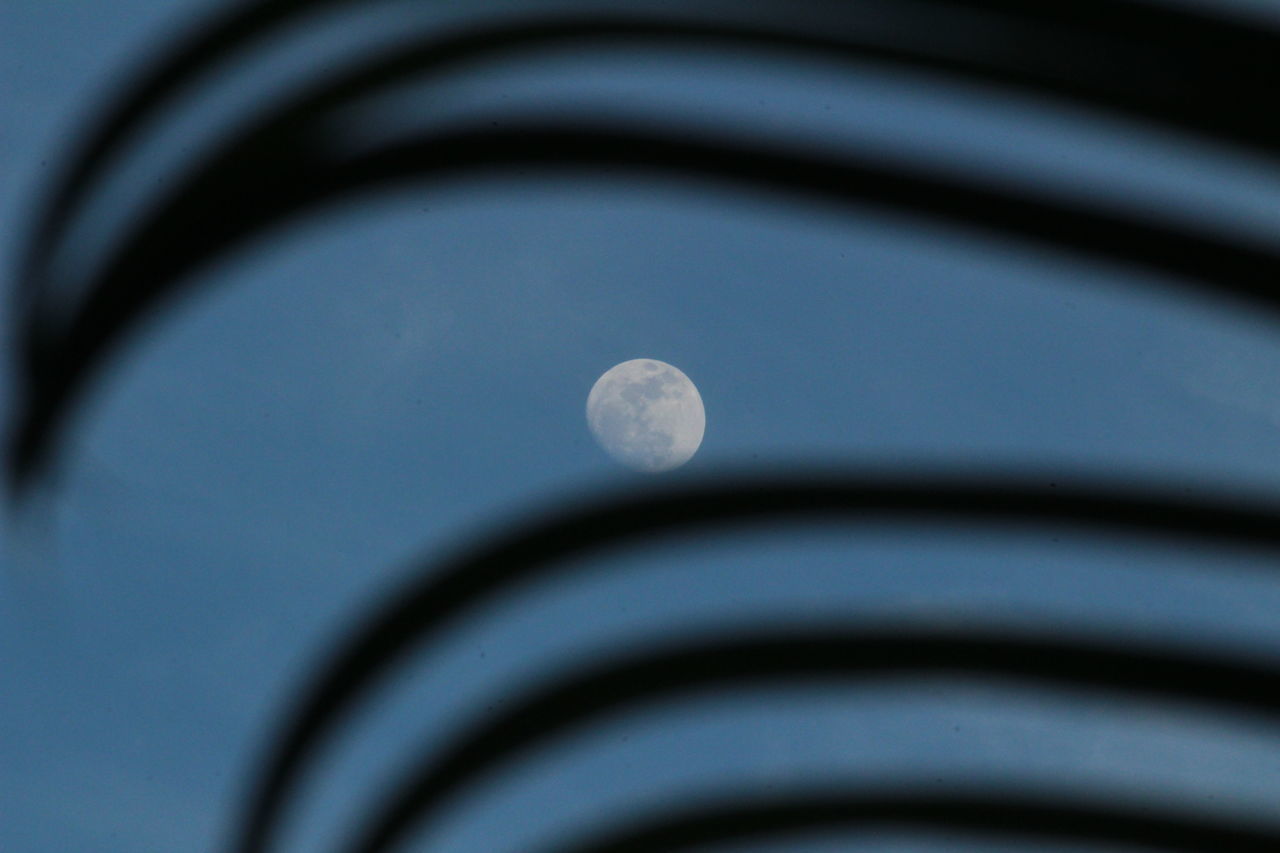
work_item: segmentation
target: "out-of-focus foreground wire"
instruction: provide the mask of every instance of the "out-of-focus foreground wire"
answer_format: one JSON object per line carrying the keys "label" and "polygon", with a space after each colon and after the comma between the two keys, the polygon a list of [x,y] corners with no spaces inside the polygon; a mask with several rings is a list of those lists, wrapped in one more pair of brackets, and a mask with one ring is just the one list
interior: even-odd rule
{"label": "out-of-focus foreground wire", "polygon": [[380,853],[397,848],[418,826],[438,817],[459,793],[498,766],[597,718],[687,693],[728,691],[743,685],[865,681],[943,675],[962,676],[985,683],[1010,681],[1021,686],[1070,687],[1090,692],[1107,691],[1134,697],[1199,703],[1276,720],[1280,710],[1280,669],[1200,657],[1054,637],[1050,639],[997,630],[823,629],[798,625],[789,629],[745,632],[711,639],[682,640],[668,647],[622,659],[615,658],[594,669],[548,680],[532,696],[512,698],[502,713],[450,738],[441,756],[428,749],[380,799],[382,804],[346,848],[350,853]]}
{"label": "out-of-focus foreground wire", "polygon": [[612,825],[599,833],[545,848],[538,853],[651,853],[697,849],[743,841],[761,842],[839,832],[850,834],[885,829],[942,830],[948,837],[969,836],[1035,842],[1067,841],[1183,853],[1270,853],[1280,846],[1280,833],[1274,828],[1198,818],[1164,804],[1124,803],[1125,797],[1087,797],[1074,790],[1053,791],[1024,784],[1001,787],[968,783],[962,789],[939,793],[937,789],[897,785],[849,787],[829,785],[809,791],[765,796],[754,790],[710,794],[691,806],[686,800],[627,825]]}
{"label": "out-of-focus foreground wire", "polygon": [[1251,550],[1280,556],[1280,503],[1257,503],[1231,495],[1185,497],[1173,483],[1125,484],[1106,480],[1053,482],[1009,476],[980,477],[942,473],[915,471],[850,472],[844,477],[814,471],[786,477],[744,476],[706,484],[593,502],[478,544],[442,564],[426,563],[409,586],[393,590],[385,604],[351,631],[347,640],[320,665],[311,684],[299,694],[283,728],[271,739],[271,750],[253,788],[235,849],[245,853],[269,850],[299,779],[343,720],[372,699],[372,688],[409,655],[467,617],[487,600],[536,582],[565,581],[567,573],[590,570],[588,558],[654,541],[655,537],[753,529],[762,525],[832,523],[864,527],[904,522],[963,527],[979,524],[1002,528],[1051,525],[1065,528]]}
{"label": "out-of-focus foreground wire", "polygon": [[[639,3],[623,12],[526,15],[442,25],[315,79],[248,117],[164,182],[169,188],[121,228],[97,261],[65,281],[56,272],[83,250],[74,228],[115,162],[203,79],[325,11],[369,9],[347,0],[268,0],[241,5],[209,21],[148,66],[91,123],[41,207],[19,277],[20,396],[7,460],[10,485],[18,492],[48,472],[86,385],[142,320],[226,254],[300,216],[363,194],[520,168],[538,174],[660,171],[690,180],[712,181],[794,202],[856,208],[870,204],[1162,273],[1166,283],[1242,300],[1269,313],[1280,311],[1280,238],[1265,244],[1091,201],[1067,201],[1036,186],[997,185],[849,147],[835,153],[769,142],[748,133],[649,125],[582,111],[555,114],[525,104],[471,123],[395,130],[366,149],[345,148],[338,125],[360,103],[407,80],[436,83],[496,61],[596,44],[697,45],[910,69],[1120,115],[1280,161],[1280,124],[1265,106],[1280,85],[1280,33],[1214,16],[1124,0],[913,0],[760,0],[732,9],[714,3]],[[588,569],[587,559],[662,535],[697,536],[777,523],[1047,525],[1280,554],[1280,505],[1224,494],[1185,493],[1177,484],[1062,479],[1052,490],[1038,477],[925,474],[916,470],[735,478],[578,507],[423,566],[416,579],[353,629],[292,704],[254,775],[231,845],[241,853],[272,850],[304,779],[341,726],[405,658],[498,594]],[[521,714],[460,734],[443,757],[425,755],[352,839],[354,851],[388,850],[465,782],[533,741],[576,725],[599,711],[682,689],[718,689],[733,681],[843,677],[875,671],[955,672],[1065,688],[1114,690],[1274,715],[1277,674],[1261,664],[1003,634],[933,635],[827,633],[765,640],[752,633],[708,646],[684,645],[638,661],[610,661],[599,672],[572,674],[526,700]],[[958,791],[815,795],[758,808],[737,798],[646,824],[609,826],[574,850],[652,850],[813,825],[876,821],[1184,849],[1274,849],[1278,829],[1160,811],[1019,798],[984,799]]]}
{"label": "out-of-focus foreground wire", "polygon": [[[667,170],[790,193],[794,197],[887,205],[1053,245],[1144,265],[1274,307],[1276,251],[1088,206],[1082,208],[1036,192],[998,189],[850,152],[843,159],[775,149],[744,138],[689,139],[685,133],[632,136],[628,127],[602,127],[588,115],[520,130],[479,127],[402,140],[355,158],[333,152],[335,112],[405,77],[540,45],[567,48],[589,38],[715,43],[911,66],[1073,101],[1264,150],[1274,156],[1277,128],[1256,106],[1280,79],[1280,37],[1209,17],[1122,2],[1037,7],[989,0],[921,0],[885,32],[867,24],[882,6],[867,2],[753,3],[734,13],[693,4],[677,15],[663,3],[645,18],[589,15],[474,27],[459,34],[435,36],[318,81],[200,159],[122,236],[100,266],[72,284],[49,277],[56,255],[76,252],[65,244],[67,230],[106,166],[158,110],[209,69],[225,64],[294,18],[344,3],[276,0],[235,11],[146,71],[94,126],[43,208],[20,277],[21,406],[9,453],[10,482],[19,488],[42,472],[85,382],[107,359],[121,337],[187,277],[237,245],[288,218],[351,195],[427,179],[463,176],[480,168],[523,167],[555,172],[604,164]],[[53,292],[83,294],[64,310],[50,307]],[[1126,65],[1142,73],[1118,74]]]}
{"label": "out-of-focus foreground wire", "polygon": [[[1182,125],[1204,134],[1264,148],[1274,145],[1280,128],[1256,105],[1274,89],[1277,67],[1275,35],[1209,14],[1122,0],[1062,0],[1028,3],[1017,0],[939,0],[905,5],[921,24],[904,32],[901,52],[920,65],[938,64],[951,74],[971,74],[1011,85],[1017,84]],[[213,71],[255,48],[256,43],[320,14],[353,5],[353,0],[248,0],[202,23],[141,69],[119,95],[97,112],[52,190],[29,249],[24,279],[36,278],[67,223],[112,159],[170,103]],[[790,2],[778,5],[761,0],[735,9],[712,6],[720,24],[727,15],[783,13],[772,20],[776,31],[805,18],[816,19],[826,33],[845,31],[849,50],[892,51],[892,45],[857,40],[857,27],[884,7],[873,2]],[[930,15],[960,14],[968,29],[932,26]],[[1079,38],[1112,41],[1085,54],[1092,62],[1079,62]],[[976,26],[979,36],[1003,30],[1003,39],[972,38]],[[1116,64],[1139,73],[1115,76]],[[657,11],[672,11],[669,6],[653,5]]]}
{"label": "out-of-focus foreground wire", "polygon": [[160,209],[110,262],[35,376],[13,447],[11,473],[20,484],[35,472],[67,414],[67,406],[125,329],[134,324],[183,279],[247,237],[306,211],[358,193],[397,188],[405,182],[449,181],[487,170],[533,169],[548,173],[602,169],[669,172],[716,181],[727,181],[795,199],[854,206],[870,202],[1155,268],[1274,312],[1280,304],[1273,282],[1280,280],[1280,253],[1197,233],[1174,225],[1139,221],[1124,215],[1090,210],[862,157],[817,157],[766,145],[744,146],[731,139],[648,131],[611,124],[572,120],[511,122],[496,130],[486,121],[389,145],[351,158],[326,158],[304,138],[227,170],[212,168]]}

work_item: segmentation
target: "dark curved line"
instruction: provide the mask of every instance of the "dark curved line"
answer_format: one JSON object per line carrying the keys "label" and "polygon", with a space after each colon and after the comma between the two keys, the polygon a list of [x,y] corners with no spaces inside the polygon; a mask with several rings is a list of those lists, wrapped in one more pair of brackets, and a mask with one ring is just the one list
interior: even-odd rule
{"label": "dark curved line", "polygon": [[[1088,45],[1071,39],[1098,38],[1096,33],[1074,33],[1055,26],[1037,50],[1003,61],[985,55],[953,56],[966,47],[963,40],[940,50],[924,45],[890,45],[851,36],[832,38],[827,28],[818,33],[780,32],[776,21],[771,28],[663,20],[659,18],[569,16],[470,29],[442,37],[429,36],[392,55],[323,78],[279,112],[281,121],[341,100],[419,70],[572,40],[620,38],[653,39],[691,39],[772,47],[777,50],[848,60],[873,61],[945,72],[1157,120],[1205,134],[1266,147],[1280,140],[1280,125],[1260,118],[1261,111],[1236,109],[1250,77],[1231,65],[1240,60],[1239,51],[1231,51],[1202,66],[1220,76],[1214,95],[1193,108],[1194,94],[1206,86],[1166,88],[1162,100],[1149,93],[1123,92],[1126,79],[1099,68],[1099,57],[1123,57],[1128,65],[1139,67],[1164,60],[1167,47],[1159,45],[1159,55],[1148,57],[1135,53],[1142,45]],[[38,314],[37,290],[50,254],[82,195],[95,167],[87,160],[74,170],[77,174],[49,206],[44,226],[38,227],[20,279],[29,292],[28,315]],[[1077,76],[1089,71],[1099,77],[1092,82],[1062,74],[1064,64]],[[1021,45],[1031,37],[1025,33],[1012,40]],[[1207,42],[1202,33],[1194,44],[1202,49]],[[1081,55],[1093,58],[1090,64],[1073,61]],[[176,77],[166,80],[161,88],[167,91]],[[124,130],[107,132],[111,140]]]}
{"label": "dark curved line", "polygon": [[385,853],[431,822],[455,796],[504,765],[599,719],[693,694],[770,684],[841,683],[959,675],[983,682],[1068,688],[1156,700],[1188,702],[1261,717],[1280,726],[1280,668],[1235,660],[1087,640],[1071,640],[988,630],[869,629],[815,628],[807,624],[781,630],[742,633],[695,643],[680,642],[550,678],[524,696],[511,700],[497,717],[474,725],[450,740],[444,751],[424,749],[400,778],[377,798],[376,814],[356,832],[348,853]]}
{"label": "dark curved line", "polygon": [[1217,501],[1184,497],[1174,485],[1068,481],[1057,483],[992,475],[985,478],[915,470],[854,473],[729,478],[713,483],[669,488],[649,494],[599,499],[488,538],[444,563],[424,562],[413,580],[397,589],[330,654],[297,697],[252,779],[234,849],[258,853],[268,847],[295,786],[340,723],[367,699],[370,691],[414,650],[428,644],[483,603],[531,584],[589,570],[585,560],[663,536],[702,534],[751,526],[825,522],[862,525],[893,521],[979,523],[999,527],[1057,525],[1101,532],[1135,534],[1196,544],[1253,548],[1280,555],[1280,507],[1220,495]]}
{"label": "dark curved line", "polygon": [[[1031,86],[1078,88],[1091,100],[1126,100],[1119,88],[1132,85],[1128,108],[1137,112],[1182,114],[1197,130],[1248,144],[1276,140],[1277,129],[1256,106],[1275,88],[1280,71],[1273,58],[1280,52],[1280,38],[1274,33],[1236,24],[1219,16],[1116,0],[1030,3],[1005,0],[939,0],[933,8],[1012,16],[1004,25],[1025,27],[1007,39],[1016,46],[1006,66],[998,66],[958,38],[948,47],[953,54],[971,50],[969,57],[935,57],[954,71],[1006,81]],[[34,282],[66,224],[104,167],[154,113],[223,61],[310,13],[351,4],[351,0],[266,0],[241,5],[215,18],[134,76],[134,80],[90,125],[40,215],[18,280]],[[1131,39],[1119,53],[1136,73],[1122,76],[1053,54],[1052,47],[1070,30],[1084,29],[1090,34]],[[832,27],[842,25],[833,18],[852,20],[847,3],[823,11]],[[1160,46],[1144,66],[1133,53],[1152,42]],[[921,64],[930,62],[927,48],[915,49]],[[1160,68],[1156,63],[1174,53],[1180,55]],[[1186,79],[1194,72],[1212,81]],[[1094,59],[1106,52],[1091,50],[1085,54]],[[1091,71],[1097,79],[1082,82]]]}
{"label": "dark curved line", "polygon": [[[270,6],[275,9],[294,8],[302,8],[302,6],[309,5],[301,0],[294,0],[292,1],[287,1],[287,3],[277,3],[263,4],[266,6]],[[91,163],[86,173],[82,168],[82,172],[90,175],[93,171],[93,164]],[[128,120],[124,124],[129,124]],[[143,102],[146,102],[146,99],[143,99]],[[73,175],[77,173],[73,171]],[[74,177],[72,182],[74,185]],[[110,147],[111,143],[107,146]],[[145,109],[141,110],[145,112]],[[56,201],[54,206],[56,207]],[[1002,5],[1000,4],[994,4],[997,5]],[[315,5],[314,3],[310,5]],[[981,3],[977,5],[982,5]],[[216,51],[213,52],[216,53]],[[83,166],[83,160],[82,163]],[[65,195],[65,193],[62,194]]]}
{"label": "dark curved line", "polygon": [[1193,853],[1273,853],[1280,848],[1280,828],[1194,815],[1162,805],[1133,803],[1122,807],[1113,799],[1083,798],[1071,790],[1053,791],[1017,786],[979,786],[967,781],[962,785],[924,787],[900,786],[825,788],[764,797],[753,792],[707,798],[634,821],[616,821],[586,838],[547,847],[543,853],[659,853],[734,842],[771,840],[801,833],[891,827],[940,830],[1043,841],[1065,840]]}
{"label": "dark curved line", "polygon": [[[362,87],[373,86],[424,62],[447,62],[488,52],[500,52],[529,41],[542,41],[584,36],[595,27],[651,27],[642,37],[676,37],[678,31],[680,37],[722,38],[728,40],[754,39],[762,43],[771,40],[774,47],[795,51],[848,55],[861,52],[868,56],[875,54],[882,60],[936,67],[954,72],[983,75],[1009,83],[1067,95],[1073,92],[1080,98],[1120,105],[1125,101],[1114,75],[1090,84],[1081,84],[1060,68],[1052,73],[1018,70],[1015,62],[1002,69],[998,61],[986,60],[986,72],[981,72],[982,58],[929,57],[927,50],[921,50],[919,56],[911,56],[911,50],[855,45],[837,40],[792,34],[770,35],[763,31],[750,32],[721,25],[686,25],[634,20],[602,24],[598,21],[566,19],[560,22],[546,21],[520,27],[481,29],[435,43],[431,49],[442,51],[434,57],[413,56],[414,51],[425,48],[421,43],[404,54],[390,59],[389,64],[376,62],[355,71],[353,75],[312,89],[294,107],[303,112],[287,112],[277,117],[286,125],[289,118],[300,118],[308,109],[316,109],[359,91]],[[58,332],[43,315],[39,300],[32,297],[23,313],[27,319],[25,347],[27,395],[35,400],[29,403],[28,423],[18,426],[13,443],[17,450],[10,458],[10,481],[19,491],[43,464],[44,446],[55,441],[61,427],[63,400],[75,397],[81,374],[89,369],[82,363],[99,349],[94,340],[68,341],[63,352]],[[1204,63],[1200,71],[1216,68],[1218,72],[1249,55],[1254,48],[1274,42],[1280,48],[1280,39],[1227,25],[1206,26],[1206,21],[1194,18],[1198,24],[1195,39],[1188,41],[1187,22],[1194,19],[1148,9],[1139,13],[1129,6],[1119,5],[1132,14],[1130,24],[1137,20],[1160,25],[1147,28],[1148,35],[1156,31],[1169,38],[1176,36],[1186,42],[1183,47],[1214,45],[1218,49],[1229,43],[1237,48],[1218,57],[1218,63]],[[1196,120],[1186,112],[1195,90],[1189,91],[1185,85],[1177,87],[1170,101],[1170,88],[1166,85],[1164,90],[1165,104],[1161,108],[1148,103],[1148,111],[1163,115],[1177,125],[1181,118],[1194,124],[1198,121],[1202,129],[1228,127],[1233,122],[1220,114],[1221,110],[1239,102],[1239,98],[1211,97],[1204,101],[1204,108],[1210,111]],[[251,185],[257,183],[261,173],[277,167],[280,159],[295,154],[304,159],[315,139],[287,138],[304,150],[290,151],[282,143],[287,140],[278,134],[270,138],[244,141],[248,148],[239,179]],[[206,47],[194,52],[203,58],[175,70],[163,82],[154,80],[156,90],[137,89],[133,108],[120,114],[115,130],[104,131],[109,149],[131,123],[140,119],[144,105],[164,100],[182,76],[214,55],[210,46],[219,40],[210,35],[202,43]],[[1023,10],[1001,0],[950,0],[935,8],[963,8],[997,10],[1007,13],[1020,12],[1032,20],[1103,27],[1099,17],[1070,7]],[[301,9],[294,2],[267,4],[236,25],[242,35],[284,19],[272,16],[284,9]],[[114,294],[107,294],[99,301],[132,303],[140,314],[148,298],[144,293],[121,300]],[[1248,83],[1242,82],[1240,73],[1230,73],[1223,78],[1237,97]],[[1113,21],[1105,29],[1132,37],[1141,30],[1132,26],[1118,26],[1124,21]],[[1144,100],[1155,96],[1153,91],[1130,99],[1129,108],[1142,113]],[[1021,59],[1045,62],[1052,51],[1043,49],[1029,52]],[[1126,61],[1137,63],[1139,59],[1128,52],[1088,50],[1087,55],[1126,55]],[[1065,32],[1055,27],[1051,39],[1061,53]],[[42,277],[35,268],[28,268],[28,282],[33,289]],[[1262,111],[1247,110],[1242,113],[1248,122],[1257,123]],[[1280,126],[1264,120],[1258,127],[1280,133]],[[1167,236],[1170,246],[1183,243],[1175,233]],[[1072,69],[1092,68],[1089,63],[1066,63]],[[1097,8],[1114,9],[1115,4],[1103,4]],[[93,315],[93,311],[80,311],[81,317]],[[44,257],[40,249],[31,257]],[[231,168],[231,164],[222,160],[223,168]],[[41,244],[43,238],[37,237],[34,243]],[[1056,58],[1048,64],[1060,63]],[[1245,64],[1258,64],[1252,60]]]}
{"label": "dark curved line", "polygon": [[[851,36],[833,37],[828,33],[785,32],[759,26],[666,20],[659,17],[578,15],[533,19],[514,24],[483,26],[445,35],[430,34],[394,52],[320,78],[314,84],[269,108],[232,142],[225,144],[222,150],[249,149],[323,117],[324,112],[414,75],[439,76],[461,65],[515,53],[613,41],[697,41],[701,47],[752,47],[796,56],[861,63],[869,61],[969,76],[1052,95],[1096,107],[1110,107],[1210,133],[1221,133],[1230,122],[1220,115],[1198,116],[1189,113],[1183,91],[1161,109],[1141,99],[1127,99],[1112,79],[1103,87],[1083,85],[1077,81],[1048,79],[987,60],[951,57],[932,55],[919,48],[893,46]],[[1258,123],[1256,110],[1246,116],[1258,132],[1271,131],[1280,142],[1280,126],[1273,122]],[[1214,99],[1215,110],[1232,100]]]}
{"label": "dark curved line", "polygon": [[115,98],[93,119],[69,158],[69,164],[56,181],[34,231],[19,277],[20,282],[34,281],[50,250],[60,237],[64,221],[74,213],[87,189],[98,180],[102,169],[150,119],[149,113],[156,111],[192,85],[224,56],[246,48],[288,23],[309,7],[316,11],[328,5],[343,5],[354,0],[246,0],[209,20],[137,73]]}
{"label": "dark curved line", "polygon": [[875,205],[1146,267],[1275,313],[1280,307],[1280,254],[1170,225],[1155,224],[906,167],[871,156],[819,157],[793,148],[738,144],[736,140],[676,132],[656,133],[611,124],[516,120],[494,129],[488,121],[406,140],[342,161],[322,153],[320,137],[277,140],[229,163],[219,161],[175,193],[132,233],[92,286],[62,339],[33,344],[30,351],[41,354],[39,367],[31,369],[8,460],[11,485],[20,492],[45,465],[47,453],[63,428],[69,406],[124,332],[176,291],[179,282],[256,233],[343,198],[422,182],[456,180],[482,172],[593,173],[660,171],[836,206]]}

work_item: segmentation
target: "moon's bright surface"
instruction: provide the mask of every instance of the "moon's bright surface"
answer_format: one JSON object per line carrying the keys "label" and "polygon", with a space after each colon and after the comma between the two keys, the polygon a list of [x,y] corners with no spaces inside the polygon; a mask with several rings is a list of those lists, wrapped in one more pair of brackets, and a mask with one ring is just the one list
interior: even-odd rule
{"label": "moon's bright surface", "polygon": [[588,425],[593,435],[606,452],[626,466],[645,472],[659,472],[673,469],[687,462],[700,446],[705,431],[705,413],[702,399],[695,385],[682,371],[662,361],[643,358],[620,363],[607,371],[596,381],[589,394],[586,407]]}

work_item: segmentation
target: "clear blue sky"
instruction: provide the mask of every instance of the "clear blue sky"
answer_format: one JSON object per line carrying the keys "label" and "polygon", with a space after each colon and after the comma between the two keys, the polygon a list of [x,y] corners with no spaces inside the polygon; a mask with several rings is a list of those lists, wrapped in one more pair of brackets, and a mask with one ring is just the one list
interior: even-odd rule
{"label": "clear blue sky", "polygon": [[[658,180],[475,181],[428,194],[411,190],[313,218],[213,269],[203,294],[166,312],[112,369],[79,420],[53,501],[47,585],[0,578],[0,847],[8,852],[210,850],[221,839],[277,712],[322,651],[411,564],[569,491],[645,485],[592,444],[582,411],[590,384],[613,363],[644,356],[671,362],[697,382],[708,412],[704,446],[678,478],[744,462],[930,463],[1159,474],[1280,492],[1280,337],[1275,326],[1222,305],[1188,302],[1152,276],[879,212],[825,212]],[[545,667],[647,637],[755,617],[992,618],[1221,646],[1274,657],[1280,641],[1280,586],[1224,555],[1216,577],[1192,569],[1205,555],[1045,534],[965,536],[915,529],[870,533],[790,530],[686,546],[658,542],[578,584],[504,604],[456,635],[343,741],[289,838],[306,850],[334,841],[410,749]],[[728,779],[780,786],[803,778],[927,778],[948,773],[1087,782],[1224,808],[1273,805],[1280,793],[1277,733],[1169,709],[1100,702],[1065,705],[1032,693],[931,685],[745,696],[732,703],[689,702],[597,729],[521,767],[442,825],[431,850],[513,851],[608,809]],[[1212,147],[932,78],[688,55],[656,63],[636,54],[501,66],[436,94],[433,109],[461,116],[512,103],[592,103],[746,127],[834,146],[848,141],[997,176],[1272,236],[1280,225],[1280,174]],[[207,1],[0,1],[0,256],[8,277],[40,191],[76,127],[118,72],[150,52]],[[124,211],[143,176],[188,154],[242,104],[397,29],[389,14],[320,26],[220,86],[127,170],[114,199]],[[369,108],[414,116],[424,93],[409,89]],[[877,850],[958,849],[889,835]],[[817,839],[776,850],[844,849]]]}

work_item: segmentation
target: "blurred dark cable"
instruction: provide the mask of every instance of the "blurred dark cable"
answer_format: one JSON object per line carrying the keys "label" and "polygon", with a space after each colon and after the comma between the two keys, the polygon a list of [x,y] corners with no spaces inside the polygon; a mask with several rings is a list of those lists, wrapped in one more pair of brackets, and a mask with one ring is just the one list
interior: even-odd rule
{"label": "blurred dark cable", "polygon": [[[85,300],[64,320],[48,317],[41,294],[59,286],[47,278],[49,261],[85,192],[133,129],[206,67],[220,63],[295,16],[342,2],[267,2],[230,15],[143,75],[88,135],[66,176],[44,206],[20,280],[26,294],[19,314],[24,398],[10,452],[9,481],[20,489],[42,469],[83,384],[125,332],[177,288],[178,279],[278,220],[373,185],[468,172],[485,164],[480,157],[457,163],[448,137],[417,142],[418,164],[397,175],[393,164],[415,146],[394,146],[359,166],[321,155],[330,139],[305,117],[305,109],[331,108],[423,67],[477,56],[509,54],[529,42],[556,41],[608,30],[613,38],[690,39],[701,29],[704,39],[916,65],[1053,95],[1271,149],[1280,126],[1256,105],[1280,80],[1280,38],[1222,21],[1127,3],[1025,9],[1013,3],[925,0],[916,8],[921,23],[904,46],[880,36],[831,36],[857,30],[865,3],[806,3],[814,32],[789,32],[775,19],[775,35],[741,22],[716,24],[657,19],[572,19],[484,29],[413,46],[387,64],[371,61],[318,84],[302,101],[285,106],[269,132],[233,143],[204,159],[124,242],[84,288]],[[1049,243],[1128,260],[1270,300],[1275,254],[1155,222],[1134,222],[1104,211],[1078,210],[1047,197],[959,185],[943,178],[853,157],[843,164],[848,185],[850,168],[903,187],[844,188],[844,198],[887,204]],[[607,163],[707,174],[803,195],[815,192],[811,177],[830,165],[813,156],[803,169],[798,154],[744,146],[740,140],[698,140],[757,169],[758,179],[700,162],[702,152],[654,150],[679,138],[631,139],[625,130],[575,127],[576,122],[475,136],[495,159],[488,166],[560,167]],[[574,144],[572,156],[554,157],[545,150],[521,159],[505,146],[563,140]],[[927,26],[935,15],[976,15],[969,28]],[[277,214],[265,217],[239,197],[271,195]],[[772,3],[751,4],[749,19],[778,11]],[[330,188],[312,195],[297,185],[310,179]],[[1153,257],[1145,243],[1158,243],[1163,251]],[[1111,9],[1106,27],[1096,9]],[[976,205],[972,212],[958,211],[957,202]],[[1134,73],[1118,74],[1117,61]]]}
{"label": "blurred dark cable", "polygon": [[835,474],[814,471],[783,477],[737,477],[590,502],[479,541],[449,561],[423,564],[413,581],[391,592],[385,604],[352,628],[346,640],[326,656],[273,737],[250,794],[235,848],[243,853],[268,851],[299,782],[343,721],[371,699],[372,688],[416,650],[428,644],[487,601],[535,582],[564,581],[570,574],[591,570],[588,558],[652,543],[657,536],[690,536],[758,529],[763,525],[831,523],[860,526],[907,522],[970,528],[975,525],[1015,530],[1041,526],[1280,554],[1280,503],[1251,502],[1241,496],[1192,494],[1171,483],[1027,479],[1012,475],[982,477],[915,470]]}
{"label": "blurred dark cable", "polygon": [[640,820],[615,820],[589,837],[549,847],[541,853],[668,853],[734,842],[776,840],[822,832],[847,834],[891,829],[946,831],[948,839],[957,835],[1036,842],[1064,841],[1192,853],[1273,853],[1280,848],[1280,827],[1195,816],[1168,804],[1127,803],[1125,797],[1083,797],[1075,790],[1051,791],[1026,783],[996,787],[963,780],[940,791],[938,786],[864,786],[845,789],[833,784],[808,791],[768,796],[750,790],[686,800]]}
{"label": "blurred dark cable", "polygon": [[[470,124],[393,134],[366,151],[343,150],[333,122],[362,100],[408,80],[432,82],[479,63],[600,44],[705,45],[916,70],[1119,115],[1280,161],[1280,123],[1266,106],[1280,85],[1280,33],[1215,15],[1122,0],[842,0],[756,0],[730,12],[718,5],[655,3],[638,11],[527,16],[443,25],[331,73],[319,72],[300,90],[250,117],[168,183],[173,189],[132,222],[81,283],[53,280],[57,259],[77,255],[71,229],[116,160],[204,78],[322,13],[374,9],[348,0],[267,0],[239,5],[205,22],[149,63],[92,119],[41,205],[17,282],[20,396],[8,459],[9,483],[19,496],[49,468],[84,387],[141,321],[227,253],[303,214],[355,197],[416,182],[440,184],[487,172],[552,175],[656,172],[844,210],[873,205],[1085,256],[1129,264],[1269,313],[1280,311],[1280,239],[1266,247],[1163,219],[1062,199],[1035,187],[998,186],[848,148],[838,155],[675,125],[658,128],[583,113],[547,115],[523,106]],[[702,536],[783,523],[918,524],[1005,529],[1041,526],[1279,554],[1280,503],[1163,483],[1073,479],[1049,486],[1041,476],[893,470],[727,479],[579,506],[474,544],[444,563],[428,563],[326,658],[268,741],[232,842],[240,853],[271,849],[302,782],[342,724],[408,656],[499,594],[590,569],[584,559],[637,546],[655,536]],[[900,627],[877,632],[811,628],[767,637],[754,632],[660,649],[546,682],[513,711],[470,728],[392,787],[354,838],[353,851],[384,850],[446,805],[454,792],[521,751],[598,716],[675,695],[758,683],[945,675],[1060,689],[1113,692],[1267,716],[1279,711],[1280,673],[1262,664],[1122,644],[1016,635],[996,630],[909,631]],[[1277,850],[1277,828],[1016,792],[965,793],[962,780],[949,790],[821,792],[763,803],[735,797],[638,824],[615,823],[571,849],[576,853],[679,849],[696,843],[764,836],[811,826],[900,825],[1196,850]],[[82,297],[59,314],[50,307],[63,288]]]}
{"label": "blurred dark cable", "polygon": [[[377,797],[381,805],[345,848],[350,853],[380,853],[397,848],[414,831],[430,823],[462,792],[497,767],[598,718],[690,693],[727,692],[744,685],[902,680],[914,677],[959,676],[976,683],[1077,689],[1159,700],[1199,703],[1280,723],[1280,668],[1125,644],[1041,637],[996,629],[848,629],[797,625],[791,628],[747,632],[667,644],[566,676],[550,676],[529,696],[511,698],[497,718],[483,721],[450,738],[441,756],[428,749],[414,760],[408,773]],[[1045,835],[1053,834],[1047,815],[1040,815],[1038,826]],[[940,793],[961,797],[962,787]]]}
{"label": "blurred dark cable", "polygon": [[1199,233],[1185,227],[1143,220],[902,166],[875,156],[825,157],[763,144],[749,145],[690,132],[659,132],[574,120],[509,122],[495,129],[489,121],[401,142],[348,158],[326,155],[320,139],[303,137],[255,150],[247,160],[213,165],[160,206],[107,264],[61,338],[32,348],[43,355],[30,372],[11,450],[9,476],[19,490],[41,471],[85,382],[105,363],[121,335],[174,293],[181,282],[231,248],[305,211],[318,209],[344,197],[402,186],[405,182],[452,181],[482,171],[535,173],[657,171],[748,187],[793,199],[851,207],[871,203],[1171,273],[1206,289],[1274,312],[1280,304],[1280,253]]}
{"label": "blurred dark cable", "polygon": [[[1004,66],[991,54],[993,41],[953,41],[949,51],[916,50],[918,62],[943,61],[952,73],[993,68],[992,78],[1028,76],[1027,85],[1080,87],[1083,100],[1129,97],[1131,109],[1161,115],[1154,105],[1162,104],[1176,115],[1201,111],[1202,118],[1189,124],[1210,135],[1239,136],[1239,142],[1274,144],[1278,125],[1256,109],[1274,89],[1280,65],[1276,60],[1280,39],[1275,32],[1243,25],[1221,15],[1124,0],[1046,0],[1038,3],[1015,0],[927,0],[913,5],[919,17],[918,38],[948,38],[950,28],[930,26],[929,10],[984,16],[1006,29],[1013,60]],[[355,5],[352,0],[249,0],[208,19],[139,70],[110,103],[98,111],[78,142],[40,217],[21,280],[32,281],[85,192],[96,182],[101,171],[163,108],[205,76],[275,34],[321,13]],[[825,22],[830,33],[852,28],[881,4],[851,0],[812,3],[756,1],[741,8],[753,15],[767,10],[782,12],[773,24],[808,16]],[[1096,68],[1061,50],[1075,33],[1128,40],[1120,50],[1090,50],[1089,56],[1110,56],[1128,64],[1130,74],[1117,78],[1110,67]],[[1131,51],[1147,46],[1146,63],[1134,57]],[[654,3],[654,12],[671,12],[670,4]],[[725,6],[716,5],[716,14],[726,15]]]}

